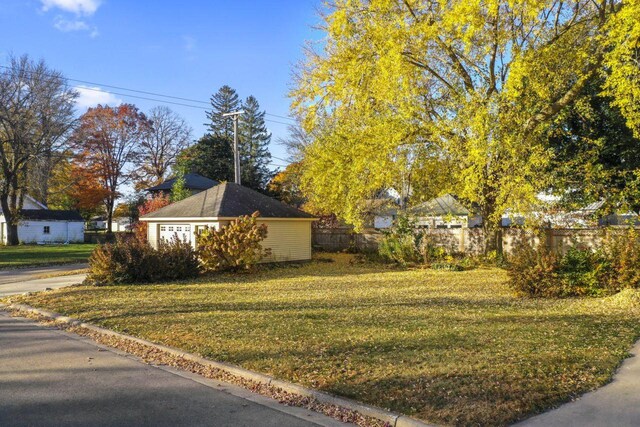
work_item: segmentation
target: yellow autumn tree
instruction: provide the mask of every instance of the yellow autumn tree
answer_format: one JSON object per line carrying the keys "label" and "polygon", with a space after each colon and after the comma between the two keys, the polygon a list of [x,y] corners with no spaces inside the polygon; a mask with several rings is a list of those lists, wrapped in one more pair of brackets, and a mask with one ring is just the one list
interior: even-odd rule
{"label": "yellow autumn tree", "polygon": [[[294,114],[302,117],[305,128],[316,137],[305,152],[302,188],[310,201],[336,213],[357,226],[361,226],[365,201],[381,188],[404,182],[413,170],[423,193],[453,192],[480,211],[488,235],[494,235],[506,209],[527,213],[536,202],[537,192],[550,186],[546,172],[550,157],[545,131],[561,111],[573,102],[590,79],[603,68],[612,21],[628,4],[612,0],[592,1],[455,0],[432,2],[413,0],[335,0],[323,15],[326,38],[318,49],[309,49],[292,92]],[[487,249],[491,249],[496,240],[487,238]]]}

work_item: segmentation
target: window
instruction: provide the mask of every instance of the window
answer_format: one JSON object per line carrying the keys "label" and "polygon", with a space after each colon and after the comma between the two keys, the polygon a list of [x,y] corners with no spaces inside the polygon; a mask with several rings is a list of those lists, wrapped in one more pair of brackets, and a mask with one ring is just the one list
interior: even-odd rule
{"label": "window", "polygon": [[169,226],[168,229],[169,232],[174,231],[174,227],[173,226]]}
{"label": "window", "polygon": [[177,232],[181,232],[182,231],[182,227],[181,226],[177,226],[176,229]]}
{"label": "window", "polygon": [[43,229],[43,233],[46,234],[50,234],[50,226],[44,226]]}
{"label": "window", "polygon": [[166,231],[166,226],[161,226],[160,229],[160,231]]}

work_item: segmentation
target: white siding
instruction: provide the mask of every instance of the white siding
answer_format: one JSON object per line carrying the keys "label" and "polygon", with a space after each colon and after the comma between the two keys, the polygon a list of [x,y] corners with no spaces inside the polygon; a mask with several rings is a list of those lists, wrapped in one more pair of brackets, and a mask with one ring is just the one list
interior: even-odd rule
{"label": "white siding", "polygon": [[152,247],[157,248],[159,239],[158,235],[159,225],[158,223],[152,222],[148,222],[147,224],[148,228],[147,239],[149,243]]}
{"label": "white siding", "polygon": [[[84,222],[52,221],[22,221],[18,227],[18,236],[21,243],[31,244],[32,243],[53,243],[80,242],[84,242]],[[6,242],[6,233],[3,233],[3,243]],[[45,234],[45,227],[49,227],[49,233]]]}

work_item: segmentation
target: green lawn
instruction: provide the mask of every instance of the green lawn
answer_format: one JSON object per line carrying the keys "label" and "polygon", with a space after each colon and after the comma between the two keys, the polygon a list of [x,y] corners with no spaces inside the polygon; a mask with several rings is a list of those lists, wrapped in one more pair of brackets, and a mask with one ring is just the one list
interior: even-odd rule
{"label": "green lawn", "polygon": [[123,332],[194,352],[215,360],[229,362],[281,378],[415,416],[430,422],[460,425],[499,425],[509,423],[567,400],[607,382],[640,333],[640,293],[629,291],[602,299],[533,300],[515,298],[507,286],[505,272],[496,268],[462,272],[393,269],[377,265],[349,263],[351,256],[341,255],[306,265],[263,269],[255,274],[224,275],[183,284],[69,288],[34,295],[13,297],[13,301],[43,307]]}
{"label": "green lawn", "polygon": [[33,266],[44,265],[86,262],[89,256],[96,245],[92,244],[70,244],[66,245],[32,245],[4,246],[0,245],[0,270],[4,269]]}

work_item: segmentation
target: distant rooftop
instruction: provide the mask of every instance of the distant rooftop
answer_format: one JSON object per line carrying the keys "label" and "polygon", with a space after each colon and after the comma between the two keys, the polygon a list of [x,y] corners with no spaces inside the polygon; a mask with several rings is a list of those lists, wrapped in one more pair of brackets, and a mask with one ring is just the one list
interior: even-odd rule
{"label": "distant rooftop", "polygon": [[[213,187],[219,184],[219,182],[195,173],[189,173],[184,175],[185,184],[184,187],[190,190],[198,190],[202,191]],[[157,191],[170,191],[172,188],[177,178],[175,177],[166,180],[162,183],[145,190],[150,192]]]}
{"label": "distant rooftop", "polygon": [[447,216],[445,215],[462,216],[469,215],[470,213],[453,195],[449,194],[444,195],[430,200],[417,205],[410,209],[411,214],[418,216]]}

